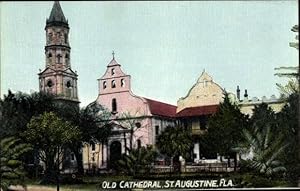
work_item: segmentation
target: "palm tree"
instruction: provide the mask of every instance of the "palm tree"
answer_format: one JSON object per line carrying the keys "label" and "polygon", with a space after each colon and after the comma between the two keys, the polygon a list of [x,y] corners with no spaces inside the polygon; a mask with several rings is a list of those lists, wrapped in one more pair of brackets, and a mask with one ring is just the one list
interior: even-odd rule
{"label": "palm tree", "polygon": [[[82,174],[83,173],[82,152],[81,154],[82,147],[84,142],[88,143],[92,140],[96,140],[102,143],[102,153],[104,149],[104,144],[107,144],[108,138],[111,134],[111,128],[108,123],[111,115],[105,107],[94,102],[84,108],[81,108],[74,116],[73,122],[77,125],[81,132],[81,138],[75,143],[70,146],[76,157],[78,168],[78,172]],[[102,160],[103,162],[103,157]]]}
{"label": "palm tree", "polygon": [[158,150],[159,148],[160,153],[165,154],[169,157],[171,158],[171,166],[173,166],[174,158],[175,157],[183,156],[184,158],[188,158],[189,152],[191,150],[192,146],[192,141],[191,132],[190,132],[184,128],[179,126],[174,127],[170,126],[168,126],[158,137],[157,144]]}
{"label": "palm tree", "polygon": [[20,139],[16,139],[13,137],[8,137],[10,138],[5,138],[1,140],[0,144],[1,170],[0,168],[1,180],[1,190],[6,191],[10,185],[19,185],[17,184],[23,185],[24,174],[22,162],[21,163],[20,157],[25,153],[32,149],[31,148],[28,144],[21,143]]}
{"label": "palm tree", "polygon": [[136,149],[132,149],[129,154],[129,155],[124,154],[122,158],[122,159],[117,161],[117,168],[119,171],[128,173],[130,175],[134,176],[138,174],[145,174],[150,172],[151,168],[151,163],[153,163],[157,155],[157,152],[151,147],[143,147]]}
{"label": "palm tree", "polygon": [[243,130],[243,137],[245,141],[238,147],[234,148],[235,151],[239,151],[240,154],[244,155],[244,159],[242,159],[242,164],[256,172],[269,176],[271,176],[277,173],[286,171],[286,169],[278,159],[279,157],[284,151],[288,144],[284,144],[282,137],[276,137],[276,138],[272,135],[271,126],[267,126],[267,127],[261,130],[256,128],[252,132],[246,129]]}

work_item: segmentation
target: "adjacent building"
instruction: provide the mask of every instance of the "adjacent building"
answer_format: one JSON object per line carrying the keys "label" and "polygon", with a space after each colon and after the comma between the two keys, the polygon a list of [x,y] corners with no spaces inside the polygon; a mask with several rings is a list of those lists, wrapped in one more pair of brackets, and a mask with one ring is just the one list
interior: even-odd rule
{"label": "adjacent building", "polygon": [[[211,76],[207,72],[203,71],[195,84],[191,88],[188,92],[186,96],[179,99],[177,103],[177,110],[176,117],[184,127],[186,127],[191,130],[194,144],[192,156],[192,160],[197,163],[204,159],[211,159],[212,156],[209,156],[204,153],[206,153],[205,148],[201,148],[200,143],[201,136],[206,132],[207,126],[207,122],[210,116],[218,111],[219,105],[223,101],[224,97],[225,89],[215,82]],[[231,101],[239,106],[240,109],[243,114],[251,116],[253,113],[253,109],[258,105],[262,103],[267,103],[268,105],[273,111],[278,112],[282,109],[285,104],[284,100],[277,98],[273,95],[269,98],[263,96],[260,100],[256,97],[249,99],[248,96],[247,89],[245,91],[243,99],[241,99],[239,86],[237,86],[236,94],[230,93],[232,92],[227,92]],[[212,158],[217,158],[217,155]]]}

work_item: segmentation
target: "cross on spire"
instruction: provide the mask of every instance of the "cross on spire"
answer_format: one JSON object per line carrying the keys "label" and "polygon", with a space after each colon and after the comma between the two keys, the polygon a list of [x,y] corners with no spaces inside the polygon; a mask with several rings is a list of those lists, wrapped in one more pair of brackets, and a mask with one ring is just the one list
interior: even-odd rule
{"label": "cross on spire", "polygon": [[115,53],[116,52],[112,51],[113,59],[115,59]]}

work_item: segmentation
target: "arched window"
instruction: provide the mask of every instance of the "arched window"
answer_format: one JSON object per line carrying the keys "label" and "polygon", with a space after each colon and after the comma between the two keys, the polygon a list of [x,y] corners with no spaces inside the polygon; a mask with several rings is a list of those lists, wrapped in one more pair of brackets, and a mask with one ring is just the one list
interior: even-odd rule
{"label": "arched window", "polygon": [[115,69],[113,67],[111,70],[111,75],[114,75],[115,73]]}
{"label": "arched window", "polygon": [[50,87],[54,86],[53,85],[53,82],[50,80],[47,81],[47,86]]}
{"label": "arched window", "polygon": [[115,80],[112,80],[111,85],[112,88],[115,88],[116,87]]}
{"label": "arched window", "polygon": [[112,101],[112,112],[117,112],[117,103],[115,98],[113,98]]}
{"label": "arched window", "polygon": [[64,42],[67,43],[68,41],[68,37],[67,33],[64,33]]}
{"label": "arched window", "polygon": [[71,88],[71,82],[69,81],[68,80],[66,84],[67,88]]}
{"label": "arched window", "polygon": [[159,127],[157,124],[155,127],[155,135],[158,136],[159,134],[159,130],[160,132]]}
{"label": "arched window", "polygon": [[141,140],[138,139],[137,142],[137,148],[140,149],[141,147]]}
{"label": "arched window", "polygon": [[106,89],[107,85],[106,86],[106,81],[104,81],[103,84],[103,89]]}
{"label": "arched window", "polygon": [[95,151],[95,143],[92,141],[91,143],[92,151]]}
{"label": "arched window", "polygon": [[125,80],[123,79],[121,79],[121,87],[125,87]]}
{"label": "arched window", "polygon": [[208,81],[206,79],[204,82],[204,86],[207,87],[208,85]]}
{"label": "arched window", "polygon": [[135,124],[137,128],[140,128],[141,127],[141,123],[140,122],[136,122]]}
{"label": "arched window", "polygon": [[57,38],[61,38],[62,36],[61,32],[57,32],[56,34]]}
{"label": "arched window", "polygon": [[53,33],[50,32],[48,35],[49,39],[48,39],[50,43],[53,39]]}
{"label": "arched window", "polygon": [[50,52],[48,55],[48,58],[51,58],[52,56],[52,54]]}
{"label": "arched window", "polygon": [[67,59],[69,59],[69,54],[66,54],[65,57]]}

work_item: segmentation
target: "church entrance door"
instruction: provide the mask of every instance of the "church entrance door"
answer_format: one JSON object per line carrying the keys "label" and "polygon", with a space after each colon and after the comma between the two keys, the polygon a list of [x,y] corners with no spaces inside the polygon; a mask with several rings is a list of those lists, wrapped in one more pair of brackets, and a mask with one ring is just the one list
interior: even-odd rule
{"label": "church entrance door", "polygon": [[111,169],[115,169],[116,167],[116,165],[117,161],[121,159],[121,143],[119,141],[115,141],[111,143],[110,148],[110,167]]}

